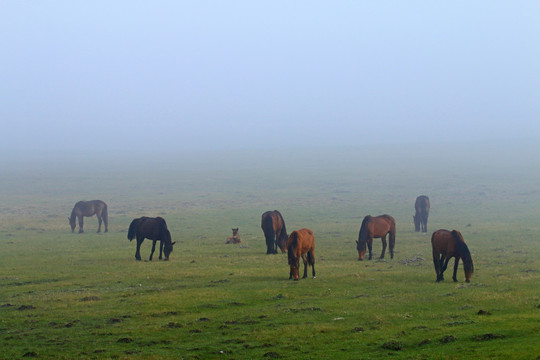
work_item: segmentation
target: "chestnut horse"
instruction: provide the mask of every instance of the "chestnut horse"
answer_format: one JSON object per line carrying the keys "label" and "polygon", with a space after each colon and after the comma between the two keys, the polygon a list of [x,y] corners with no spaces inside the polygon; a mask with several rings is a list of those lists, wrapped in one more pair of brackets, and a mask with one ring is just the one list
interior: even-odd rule
{"label": "chestnut horse", "polygon": [[315,268],[314,270],[315,257],[314,252],[315,246],[314,233],[309,229],[304,228],[293,232],[292,232],[288,239],[287,245],[288,253],[288,262],[290,266],[290,279],[294,278],[295,281],[298,281],[299,275],[299,261],[302,257],[304,264],[304,273],[303,278],[307,278],[307,268],[308,264],[312,266],[312,275],[315,279]]}
{"label": "chestnut horse", "polygon": [[94,200],[90,201],[80,201],[75,204],[70,217],[68,218],[71,229],[73,234],[76,226],[76,218],[78,218],[79,228],[79,233],[83,233],[83,217],[90,217],[96,215],[98,219],[98,233],[102,232],[101,231],[102,220],[105,228],[104,232],[108,232],[108,217],[107,204],[100,200]]}
{"label": "chestnut horse", "polygon": [[381,238],[383,247],[381,252],[380,259],[384,258],[387,245],[386,239],[386,235],[389,235],[389,248],[392,260],[394,255],[394,251],[396,228],[395,221],[392,216],[384,214],[379,216],[373,217],[368,215],[364,218],[360,228],[358,241],[356,241],[358,254],[359,256],[358,260],[363,260],[366,250],[366,244],[369,251],[369,260],[372,260],[372,246],[373,238]]}
{"label": "chestnut horse", "polygon": [[266,241],[267,249],[267,254],[277,254],[277,247],[279,247],[282,253],[286,252],[287,244],[287,239],[288,237],[285,223],[282,216],[280,212],[276,210],[272,211],[268,211],[262,214],[261,223],[261,227],[264,233]]}
{"label": "chestnut horse", "polygon": [[165,260],[169,260],[169,256],[173,249],[173,245],[177,242],[171,242],[171,236],[164,219],[160,217],[153,218],[149,217],[142,217],[133,220],[130,224],[127,237],[130,241],[136,238],[137,240],[137,246],[135,256],[136,260],[141,260],[140,252],[140,248],[145,238],[153,240],[152,250],[149,259],[151,261],[155,250],[156,242],[160,240],[160,252],[159,259],[162,260],[162,252],[165,256]]}
{"label": "chestnut horse", "polygon": [[465,275],[465,281],[469,283],[474,269],[472,258],[467,245],[466,245],[460,232],[455,230],[450,231],[443,229],[435,231],[432,235],[431,240],[433,252],[433,260],[435,269],[437,276],[436,282],[444,280],[443,274],[447,267],[450,258],[455,257],[453,276],[453,281],[457,282],[456,274],[460,258],[463,260],[463,264]]}
{"label": "chestnut horse", "polygon": [[424,195],[421,195],[416,198],[415,205],[415,214],[413,218],[415,228],[415,232],[420,232],[421,230],[424,234],[427,233],[427,225],[430,207],[430,203],[428,197]]}

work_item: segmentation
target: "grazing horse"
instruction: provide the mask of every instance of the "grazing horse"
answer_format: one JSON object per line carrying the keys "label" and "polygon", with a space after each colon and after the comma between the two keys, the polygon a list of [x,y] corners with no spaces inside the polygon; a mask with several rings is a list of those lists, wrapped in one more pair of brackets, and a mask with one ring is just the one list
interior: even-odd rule
{"label": "grazing horse", "polygon": [[290,279],[294,278],[297,282],[299,278],[299,261],[302,257],[304,264],[304,273],[303,278],[307,278],[307,268],[308,264],[312,266],[312,275],[315,279],[315,271],[314,267],[315,259],[314,252],[315,246],[314,233],[309,229],[304,228],[293,232],[292,232],[288,239],[287,245],[288,253],[288,262],[290,266]]}
{"label": "grazing horse", "polygon": [[474,269],[472,258],[467,245],[466,245],[460,232],[455,230],[450,231],[443,229],[435,231],[432,235],[431,240],[433,252],[433,260],[435,269],[437,276],[436,282],[444,280],[443,274],[447,267],[450,258],[455,257],[453,276],[453,281],[457,282],[456,274],[460,258],[463,260],[463,264],[465,275],[465,281],[469,283]]}
{"label": "grazing horse", "polygon": [[233,235],[227,238],[226,243],[227,244],[236,244],[241,243],[241,238],[239,237],[238,230],[240,229],[236,228],[232,228],[232,231]]}
{"label": "grazing horse", "polygon": [[389,248],[392,260],[394,255],[394,251],[396,227],[394,218],[387,214],[374,217],[367,215],[363,220],[359,233],[359,237],[357,242],[357,249],[359,257],[358,260],[363,260],[366,250],[366,244],[369,251],[369,260],[372,260],[372,246],[373,238],[381,238],[383,247],[381,252],[380,259],[384,258],[387,245],[386,239],[386,235],[389,235]]}
{"label": "grazing horse", "polygon": [[98,219],[98,233],[102,232],[101,231],[102,220],[105,228],[104,232],[108,232],[108,217],[107,204],[100,200],[94,200],[90,201],[80,201],[75,204],[70,216],[68,219],[73,234],[76,226],[76,219],[78,216],[79,229],[79,233],[83,233],[83,217],[90,217],[96,215]]}
{"label": "grazing horse", "polygon": [[267,249],[267,254],[277,254],[277,247],[279,247],[282,253],[286,252],[287,246],[287,241],[288,237],[286,228],[285,223],[282,216],[280,212],[276,210],[263,213],[261,220],[261,227],[264,233],[266,241]]}
{"label": "grazing horse", "polygon": [[140,248],[145,238],[153,240],[152,250],[149,259],[151,261],[155,250],[156,242],[160,240],[160,252],[159,259],[162,260],[162,252],[165,256],[165,260],[169,260],[169,256],[173,249],[173,245],[177,242],[171,242],[171,236],[164,219],[160,217],[153,218],[149,217],[142,217],[133,220],[130,224],[127,237],[130,241],[136,238],[137,240],[137,246],[135,256],[136,260],[141,260],[140,252]]}
{"label": "grazing horse", "polygon": [[427,233],[427,225],[430,207],[430,203],[428,197],[424,195],[421,195],[416,198],[415,205],[415,214],[413,218],[415,229],[416,232],[422,231],[424,234]]}

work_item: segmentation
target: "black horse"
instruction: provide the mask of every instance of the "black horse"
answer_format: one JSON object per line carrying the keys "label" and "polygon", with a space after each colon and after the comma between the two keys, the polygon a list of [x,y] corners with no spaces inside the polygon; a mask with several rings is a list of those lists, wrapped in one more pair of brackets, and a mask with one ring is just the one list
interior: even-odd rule
{"label": "black horse", "polygon": [[105,228],[104,232],[108,232],[108,215],[107,204],[100,200],[92,200],[90,201],[80,201],[75,204],[70,216],[68,219],[73,234],[76,226],[76,221],[78,217],[79,229],[79,233],[83,233],[83,217],[90,217],[94,215],[98,218],[98,233],[101,232],[102,220]]}
{"label": "black horse", "polygon": [[424,234],[427,233],[427,225],[430,207],[430,202],[428,197],[424,195],[421,195],[416,198],[415,205],[415,214],[413,217],[415,229],[416,232],[422,231]]}
{"label": "black horse", "polygon": [[267,254],[277,254],[277,248],[278,246],[283,254],[287,251],[287,245],[288,237],[286,228],[285,223],[282,216],[280,212],[276,210],[263,213],[261,220],[261,227],[264,233],[266,241],[267,249]]}
{"label": "black horse", "polygon": [[162,252],[165,256],[165,260],[169,260],[169,256],[173,249],[173,245],[177,242],[172,242],[170,233],[167,227],[166,221],[160,217],[153,218],[149,217],[142,217],[133,220],[130,224],[127,237],[130,241],[136,238],[137,240],[137,247],[135,256],[136,260],[141,260],[140,252],[140,248],[145,238],[153,240],[152,250],[149,259],[151,261],[155,250],[156,242],[160,240],[160,252],[159,259],[162,260]]}

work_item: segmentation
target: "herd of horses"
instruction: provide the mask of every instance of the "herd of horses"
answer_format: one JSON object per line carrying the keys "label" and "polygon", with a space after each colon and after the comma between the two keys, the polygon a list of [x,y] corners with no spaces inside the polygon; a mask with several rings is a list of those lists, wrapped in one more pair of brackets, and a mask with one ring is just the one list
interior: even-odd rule
{"label": "herd of horses", "polygon": [[[304,271],[303,278],[307,277],[308,266],[312,266],[312,275],[315,279],[315,240],[313,232],[309,229],[305,228],[294,231],[288,236],[284,219],[278,210],[263,212],[261,219],[261,225],[265,238],[267,250],[265,254],[278,254],[278,247],[282,253],[288,253],[288,263],[290,267],[289,279],[299,280],[299,274],[300,258],[304,264]],[[453,276],[453,281],[457,282],[457,271],[460,259],[462,260],[465,274],[465,281],[470,282],[474,267],[470,252],[460,232],[456,230],[450,231],[442,229],[433,232],[431,239],[433,259],[437,282],[444,280],[444,273],[451,258],[455,258]],[[380,259],[384,258],[387,246],[387,235],[390,256],[393,260],[396,235],[396,221],[392,216],[386,214],[378,216],[366,215],[362,222],[356,244],[358,255],[358,260],[363,260],[367,249],[369,253],[368,260],[372,260],[372,246],[374,238],[381,238],[382,248]],[[136,239],[137,243],[135,259],[141,261],[140,248],[145,239],[153,240],[153,244],[149,260],[152,260],[157,241],[160,241],[160,252],[159,259],[168,260],[175,244],[172,240],[165,219],[161,218],[141,217],[133,220],[130,224],[127,237],[130,241]],[[70,227],[74,233],[77,217],[79,221],[79,233],[83,233],[83,217],[97,216],[99,224],[98,229],[99,234],[103,221],[106,233],[108,229],[108,220],[107,205],[100,199],[90,201],[80,201],[76,203],[69,218]],[[429,197],[422,195],[415,200],[415,213],[413,220],[415,231],[427,233],[427,225],[430,207]],[[242,239],[238,235],[238,228],[233,228],[233,236],[227,239],[227,243],[240,243]]]}

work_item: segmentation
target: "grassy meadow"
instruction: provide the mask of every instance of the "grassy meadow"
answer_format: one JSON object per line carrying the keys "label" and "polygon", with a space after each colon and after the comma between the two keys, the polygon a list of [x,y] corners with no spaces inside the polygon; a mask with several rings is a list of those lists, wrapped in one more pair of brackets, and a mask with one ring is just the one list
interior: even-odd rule
{"label": "grassy meadow", "polygon": [[[508,147],[467,144],[370,147],[246,153],[236,152],[151,156],[95,157],[18,162],[3,159],[0,182],[0,359],[367,359],[540,359],[540,168],[535,151],[524,145]],[[259,218],[265,210],[281,210],[289,232],[305,226],[315,231],[317,277],[290,281],[286,255],[267,255]],[[436,283],[431,254],[430,233],[439,228],[460,230],[471,251],[475,268],[471,283],[465,283],[461,264],[457,283],[452,282],[450,264],[443,283]],[[135,261],[135,244],[125,238],[131,219],[142,216],[164,216],[176,244],[170,261]],[[355,243],[363,216],[390,213],[397,221],[395,259],[377,260],[381,250],[380,239],[374,239],[374,260],[358,262]],[[97,218],[85,218],[85,234],[71,234],[67,219],[76,200],[102,199],[109,205],[109,233],[97,234]],[[416,195],[427,194],[432,202],[427,235],[415,233],[412,220]],[[224,245],[233,227],[239,227],[242,244]],[[151,242],[145,241],[140,251],[144,260],[150,256]]]}

